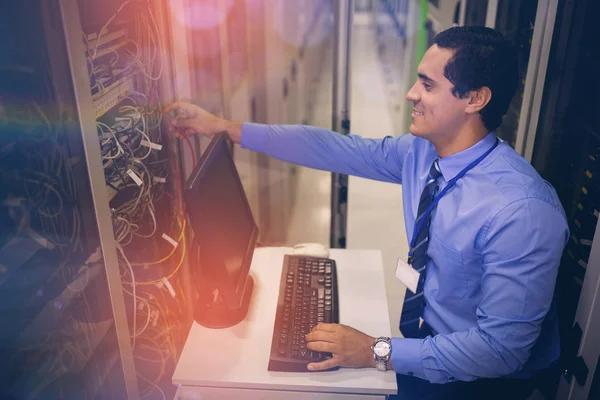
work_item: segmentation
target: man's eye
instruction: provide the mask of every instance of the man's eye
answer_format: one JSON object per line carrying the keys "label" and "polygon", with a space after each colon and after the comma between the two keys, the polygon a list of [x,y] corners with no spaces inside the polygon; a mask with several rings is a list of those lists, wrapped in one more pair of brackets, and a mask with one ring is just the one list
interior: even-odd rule
{"label": "man's eye", "polygon": [[432,88],[432,86],[428,84],[424,83],[423,82],[423,87],[424,87],[426,91],[430,91]]}

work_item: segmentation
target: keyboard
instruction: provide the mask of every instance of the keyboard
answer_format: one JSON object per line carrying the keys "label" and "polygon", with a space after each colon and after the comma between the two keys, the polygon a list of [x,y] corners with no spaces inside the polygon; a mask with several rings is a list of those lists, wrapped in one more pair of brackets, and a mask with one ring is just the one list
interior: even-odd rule
{"label": "keyboard", "polygon": [[296,372],[308,372],[307,365],[312,362],[319,362],[331,358],[331,354],[307,350],[305,336],[319,323],[339,323],[336,265],[334,260],[330,259],[306,256],[285,255],[282,271],[268,370],[273,371]]}

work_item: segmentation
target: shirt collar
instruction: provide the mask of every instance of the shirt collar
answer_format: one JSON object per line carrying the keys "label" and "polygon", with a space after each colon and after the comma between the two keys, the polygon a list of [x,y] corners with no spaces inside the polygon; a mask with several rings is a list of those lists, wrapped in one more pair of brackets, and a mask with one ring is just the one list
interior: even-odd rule
{"label": "shirt collar", "polygon": [[439,158],[439,166],[445,181],[449,181],[455,177],[455,176],[472,162],[482,155],[493,146],[497,139],[495,131],[489,133],[482,139],[471,147],[459,152],[443,158]]}

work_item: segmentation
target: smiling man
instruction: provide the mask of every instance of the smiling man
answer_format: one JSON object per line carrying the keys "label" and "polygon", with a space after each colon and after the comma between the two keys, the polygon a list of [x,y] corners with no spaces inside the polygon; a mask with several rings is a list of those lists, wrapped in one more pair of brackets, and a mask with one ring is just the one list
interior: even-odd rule
{"label": "smiling man", "polygon": [[366,139],[356,135],[343,136],[325,129],[305,126],[264,125],[226,121],[188,103],[175,103],[164,111],[178,110],[177,118],[172,120],[172,128],[210,136],[225,130],[233,141],[243,146],[289,162],[329,171],[402,184],[406,231],[411,241],[407,264],[400,265],[400,275],[413,276],[415,284],[406,291],[400,325],[404,338],[375,338],[342,324],[320,324],[307,337],[309,349],[333,353],[332,359],[308,366],[315,371],[335,366],[393,368],[397,374],[399,399],[525,399],[533,392],[537,377],[557,360],[559,353],[558,330],[553,304],[553,292],[561,253],[569,235],[563,209],[553,188],[521,157],[495,134],[516,90],[518,75],[515,48],[496,31],[480,27],[451,28],[439,34],[418,67],[418,79],[405,97],[413,106],[410,134],[378,140]]}

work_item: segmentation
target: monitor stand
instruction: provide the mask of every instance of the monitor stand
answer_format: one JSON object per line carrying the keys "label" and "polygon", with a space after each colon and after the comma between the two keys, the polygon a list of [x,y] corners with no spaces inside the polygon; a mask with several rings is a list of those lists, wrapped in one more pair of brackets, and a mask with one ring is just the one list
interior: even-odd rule
{"label": "monitor stand", "polygon": [[247,315],[254,285],[254,281],[252,276],[248,275],[243,298],[240,307],[229,308],[226,302],[221,299],[215,302],[214,299],[208,299],[204,296],[200,296],[196,304],[194,312],[194,318],[197,323],[205,327],[215,329],[221,329],[230,327],[235,325],[242,321]]}

